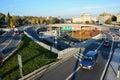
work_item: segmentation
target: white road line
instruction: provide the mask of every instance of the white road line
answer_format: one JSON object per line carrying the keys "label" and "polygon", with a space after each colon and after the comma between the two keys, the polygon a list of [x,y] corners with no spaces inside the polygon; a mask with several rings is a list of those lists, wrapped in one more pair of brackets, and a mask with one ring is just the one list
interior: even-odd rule
{"label": "white road line", "polygon": [[[100,80],[103,80],[109,62],[112,56],[112,53],[113,51],[112,50],[113,49],[113,45],[114,45],[114,39],[112,38],[112,45],[110,50],[110,55],[106,64],[104,70],[101,76]],[[111,36],[112,37],[112,36]]]}
{"label": "white road line", "polygon": [[12,37],[8,43],[7,42],[6,46],[1,49],[2,52],[10,43],[11,43],[14,36],[13,34]]}
{"label": "white road line", "polygon": [[79,66],[72,74],[68,76],[65,80],[69,80],[78,70],[82,67]]}
{"label": "white road line", "polygon": [[[79,66],[75,71],[68,76],[65,80],[69,80],[81,67]],[[79,54],[75,54],[77,55],[73,57],[77,58],[80,62],[81,61],[80,57],[83,56]],[[97,52],[99,48],[103,45],[104,41],[98,46],[98,47],[95,51]],[[106,34],[105,37],[106,39]]]}
{"label": "white road line", "polygon": [[81,63],[81,57],[75,56],[74,57],[80,61]]}

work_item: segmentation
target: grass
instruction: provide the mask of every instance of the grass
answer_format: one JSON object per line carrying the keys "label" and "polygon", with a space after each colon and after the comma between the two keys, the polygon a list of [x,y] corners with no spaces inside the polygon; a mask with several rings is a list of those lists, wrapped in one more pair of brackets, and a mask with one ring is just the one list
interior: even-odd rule
{"label": "grass", "polygon": [[25,35],[23,35],[22,40],[22,42],[20,46],[16,52],[7,60],[4,63],[0,68],[0,77],[4,80],[15,80],[20,78],[19,68],[18,63],[17,54],[20,54],[22,56],[23,70],[23,75],[25,75],[45,65],[56,61],[58,60],[57,58],[57,54],[53,53],[54,52],[49,51],[46,49],[37,44]]}

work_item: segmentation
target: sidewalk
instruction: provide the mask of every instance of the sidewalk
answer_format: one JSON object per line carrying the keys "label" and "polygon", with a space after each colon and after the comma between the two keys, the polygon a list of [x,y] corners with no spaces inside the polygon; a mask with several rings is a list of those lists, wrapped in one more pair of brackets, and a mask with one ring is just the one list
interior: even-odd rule
{"label": "sidewalk", "polygon": [[118,68],[120,64],[120,48],[116,48],[113,54],[113,56],[109,65],[108,70],[107,72],[104,80],[120,80],[120,78],[117,78],[118,70]]}

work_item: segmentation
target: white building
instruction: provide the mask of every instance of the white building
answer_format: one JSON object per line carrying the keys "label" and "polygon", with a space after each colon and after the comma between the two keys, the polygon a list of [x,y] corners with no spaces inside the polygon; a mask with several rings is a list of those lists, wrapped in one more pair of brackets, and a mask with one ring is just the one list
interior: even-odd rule
{"label": "white building", "polygon": [[74,17],[72,18],[72,22],[75,23],[86,23],[84,22],[89,21],[90,24],[92,20],[91,21],[91,16],[87,13],[82,14],[84,15]]}
{"label": "white building", "polygon": [[118,13],[116,17],[117,17],[117,22],[120,22],[120,13]]}

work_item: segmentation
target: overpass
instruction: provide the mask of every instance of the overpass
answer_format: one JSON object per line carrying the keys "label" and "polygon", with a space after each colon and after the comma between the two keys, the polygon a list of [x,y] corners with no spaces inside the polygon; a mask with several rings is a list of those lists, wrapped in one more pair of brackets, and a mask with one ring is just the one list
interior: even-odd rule
{"label": "overpass", "polygon": [[101,26],[90,24],[51,24],[47,25],[47,27],[50,31],[51,29],[49,28],[58,28],[59,29],[63,27],[72,27],[72,30],[77,31],[77,30],[86,29],[95,29],[95,28],[99,30],[100,30],[104,29],[100,27]]}

